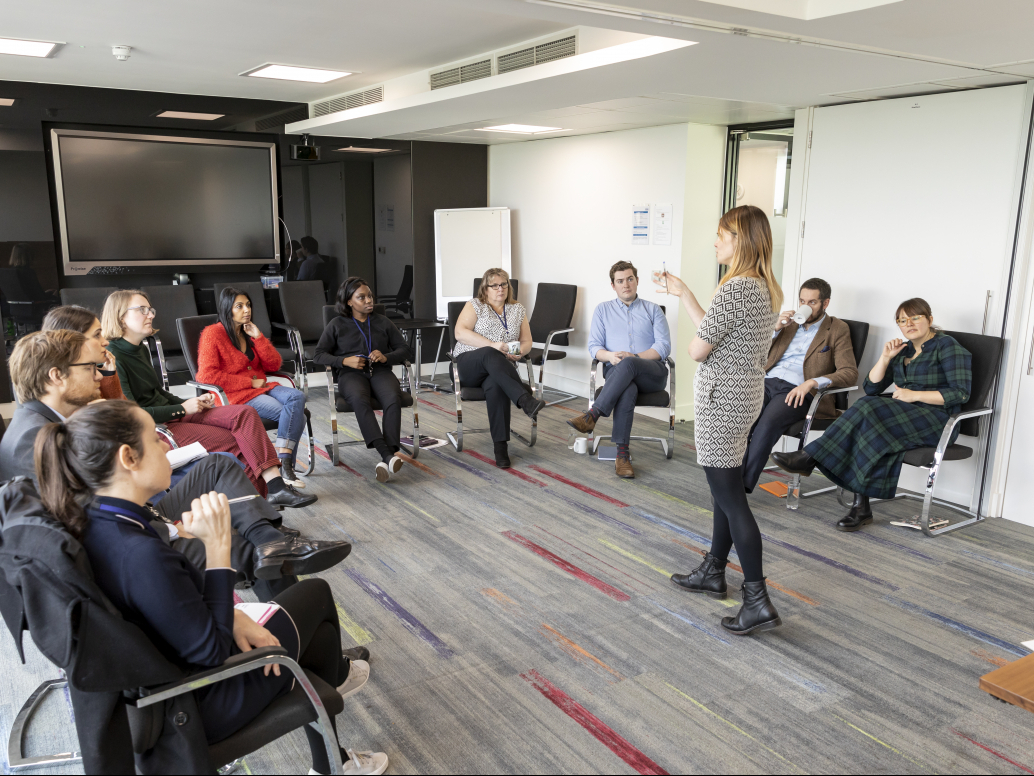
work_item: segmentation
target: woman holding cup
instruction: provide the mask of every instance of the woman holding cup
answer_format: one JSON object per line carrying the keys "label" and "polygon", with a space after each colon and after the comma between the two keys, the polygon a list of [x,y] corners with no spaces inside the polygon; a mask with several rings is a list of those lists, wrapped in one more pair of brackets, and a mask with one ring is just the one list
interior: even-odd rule
{"label": "woman holding cup", "polygon": [[485,392],[496,463],[501,468],[509,468],[508,445],[510,430],[510,403],[515,404],[533,419],[546,403],[534,397],[519,376],[515,364],[532,350],[532,339],[526,309],[514,299],[508,273],[501,268],[493,268],[484,273],[477,297],[466,304],[457,321],[454,334],[457,343],[454,349],[461,384],[467,387],[482,387]]}

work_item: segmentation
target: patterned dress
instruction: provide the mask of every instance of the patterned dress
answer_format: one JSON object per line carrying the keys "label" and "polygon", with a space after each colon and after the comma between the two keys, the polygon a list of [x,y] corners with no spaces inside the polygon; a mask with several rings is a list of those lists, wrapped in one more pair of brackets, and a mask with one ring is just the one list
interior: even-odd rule
{"label": "patterned dress", "polygon": [[[521,325],[527,316],[526,310],[521,303],[505,304],[503,316],[498,315],[488,303],[484,303],[475,298],[471,302],[477,316],[477,320],[474,327],[474,332],[494,342],[511,342],[520,340]],[[457,342],[453,351],[456,356],[479,348]]]}
{"label": "patterned dress", "polygon": [[765,365],[776,315],[767,286],[756,278],[738,277],[724,283],[715,294],[697,331],[697,336],[712,346],[712,352],[698,367],[694,383],[695,431],[698,464],[702,466],[718,468],[735,468],[742,465],[750,431],[762,408],[764,393]]}
{"label": "patterned dress", "polygon": [[[821,438],[806,446],[804,450],[816,460],[818,468],[833,482],[851,492],[884,499],[892,498],[895,493],[905,452],[911,449],[936,446],[951,415],[956,414],[969,398],[972,380],[971,354],[949,335],[939,333],[924,344],[921,354],[906,366],[905,361],[915,356],[915,347],[911,342],[892,360],[884,377],[878,384],[866,378],[864,388],[866,394],[829,427]],[[893,384],[900,388],[918,391],[939,391],[944,398],[944,406],[905,402],[880,394]],[[959,435],[956,427],[952,441]]]}

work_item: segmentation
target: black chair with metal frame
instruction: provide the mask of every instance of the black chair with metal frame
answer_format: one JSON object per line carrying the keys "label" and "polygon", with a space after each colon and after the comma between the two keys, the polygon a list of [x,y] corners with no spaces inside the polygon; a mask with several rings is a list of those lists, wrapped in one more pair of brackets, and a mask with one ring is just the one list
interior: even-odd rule
{"label": "black chair with metal frame", "polygon": [[193,286],[189,284],[171,285],[145,286],[140,289],[148,296],[151,305],[156,311],[153,321],[153,326],[157,333],[151,337],[155,344],[160,374],[166,391],[170,386],[170,374],[185,373],[189,371],[182,344],[176,332],[176,319],[194,317],[198,315]]}
{"label": "black chair with metal frame", "polygon": [[41,286],[33,269],[29,267],[0,268],[0,290],[8,306],[10,318],[23,333],[39,328],[48,310],[57,305],[57,298],[47,293]]}
{"label": "black chair with metal frame", "polygon": [[[638,393],[636,401],[636,407],[651,407],[668,408],[668,432],[667,437],[630,436],[630,440],[656,442],[661,445],[667,459],[672,459],[674,450],[675,427],[676,385],[675,362],[670,355],[665,362],[669,370],[668,390],[649,393]],[[594,358],[591,365],[589,389],[590,397],[588,409],[592,408],[595,401],[602,391],[604,387],[596,388],[597,378],[604,363]],[[590,454],[595,454],[601,441],[605,439],[611,439],[610,435],[596,435],[595,430],[588,435]]]}
{"label": "black chair with metal frame", "polygon": [[388,308],[404,315],[408,313],[411,319],[413,315],[413,302],[412,298],[414,282],[414,267],[411,263],[404,266],[403,277],[398,290],[395,294],[385,294],[377,295],[376,301],[383,304]]}
{"label": "black chair with metal frame", "polygon": [[61,305],[72,305],[84,307],[92,312],[100,319],[103,313],[104,305],[108,296],[115,291],[117,287],[99,287],[95,288],[60,288]]}
{"label": "black chair with metal frame", "polygon": [[[364,440],[360,438],[343,442],[339,441],[338,413],[354,413],[354,409],[338,392],[334,367],[327,366],[326,371],[332,440],[331,444],[324,445],[335,466],[340,462],[340,447],[365,444]],[[412,446],[400,441],[403,451],[415,459],[419,455],[420,441],[418,410],[413,393],[402,391],[402,409],[413,407],[413,419]],[[404,362],[403,369],[406,378],[404,382],[408,387],[416,384],[415,368],[408,359]],[[322,310],[325,327],[339,315],[335,305],[325,305]],[[375,396],[371,396],[371,405],[374,410],[383,410]],[[383,314],[384,306],[376,304],[373,312]]]}
{"label": "black chair with metal frame", "polygon": [[[513,296],[515,300],[519,300],[519,280],[515,278],[510,278],[510,284],[513,291]],[[479,292],[482,279],[481,276],[473,279],[473,287],[472,298],[477,298]]]}
{"label": "black chair with metal frame", "polygon": [[[196,389],[198,393],[211,392],[217,395],[223,406],[229,406],[230,402],[225,392],[220,386],[198,382],[196,378],[198,369],[197,353],[202,331],[208,326],[219,323],[218,316],[214,314],[177,319],[176,324],[179,337],[184,346],[184,354],[191,378],[186,384]],[[298,474],[310,475],[314,470],[316,463],[310,411],[306,407],[304,411],[306,421],[304,437],[299,442],[299,449],[306,438],[307,442],[304,446],[308,453],[307,469],[295,469]],[[279,378],[289,383],[291,387],[296,387],[293,375],[287,372],[278,371],[267,373],[269,377]],[[277,430],[278,421],[259,417],[266,431]]]}
{"label": "black chair with metal frame", "polygon": [[[463,402],[484,402],[486,398],[482,387],[465,387],[461,385],[455,352],[456,343],[455,330],[458,318],[467,302],[453,301],[448,303],[448,313],[450,348],[448,355],[451,363],[451,370],[454,387],[457,425],[455,432],[447,432],[448,440],[458,452],[463,450],[463,434],[490,432],[489,428],[471,429],[463,429]],[[510,433],[520,441],[529,447],[535,446],[537,438],[537,417],[531,420],[531,430],[528,438],[510,428]],[[534,394],[534,388],[531,382],[530,371],[527,386],[529,393]]]}
{"label": "black chair with metal frame", "polygon": [[252,301],[252,321],[259,329],[265,337],[271,341],[283,360],[282,369],[289,364],[293,367],[296,385],[301,381],[294,350],[289,347],[279,347],[272,341],[273,325],[270,319],[265,299],[264,289],[260,280],[234,283],[217,283],[213,284],[214,295],[217,303],[222,290],[227,287],[233,287],[248,294]]}
{"label": "black chair with metal frame", "polygon": [[[805,419],[794,424],[786,432],[784,436],[798,438],[798,451],[807,444],[809,434],[814,431],[823,431],[829,428],[836,418],[815,418],[821,399],[825,396],[830,395],[834,396],[834,404],[838,416],[848,409],[848,393],[859,389],[858,385],[838,389],[830,388],[818,390],[810,405]],[[841,319],[848,326],[852,344],[852,350],[857,364],[861,364],[862,358],[867,341],[870,325],[865,322]],[[792,476],[786,498],[787,509],[797,510],[799,506],[799,499],[811,497],[835,490],[837,486],[829,486],[805,493],[800,492],[800,474]]]}
{"label": "black chair with metal frame", "polygon": [[533,342],[540,342],[545,345],[541,348],[533,348],[524,359],[530,374],[532,366],[539,366],[539,373],[536,388],[536,397],[543,400],[545,391],[559,395],[558,399],[547,403],[548,407],[576,397],[576,394],[544,387],[544,367],[547,362],[566,358],[567,352],[550,349],[554,346],[569,346],[568,334],[576,330],[571,325],[576,307],[578,286],[569,284],[538,283],[534,308],[528,320]]}
{"label": "black chair with metal frame", "polygon": [[316,345],[324,330],[322,314],[322,308],[325,303],[324,286],[321,280],[282,282],[278,288],[285,323],[272,322],[272,326],[286,331],[301,379],[300,388],[308,398],[308,363],[313,357]]}

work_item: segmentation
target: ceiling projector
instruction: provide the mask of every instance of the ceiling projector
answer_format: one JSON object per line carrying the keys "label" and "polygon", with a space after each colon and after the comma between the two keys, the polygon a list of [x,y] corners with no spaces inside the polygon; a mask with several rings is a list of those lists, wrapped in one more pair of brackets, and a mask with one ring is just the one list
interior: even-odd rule
{"label": "ceiling projector", "polygon": [[292,160],[317,161],[320,159],[320,146],[309,145],[309,134],[303,134],[303,145],[292,144],[290,147],[291,157]]}

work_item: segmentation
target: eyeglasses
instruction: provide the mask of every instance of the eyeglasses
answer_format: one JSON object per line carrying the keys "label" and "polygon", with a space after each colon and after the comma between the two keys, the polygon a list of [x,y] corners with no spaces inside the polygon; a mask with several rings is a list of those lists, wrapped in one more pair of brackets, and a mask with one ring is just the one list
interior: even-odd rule
{"label": "eyeglasses", "polygon": [[90,367],[92,371],[98,372],[102,370],[104,363],[82,362],[78,363],[70,364],[69,367],[75,367],[79,366],[86,367]]}
{"label": "eyeglasses", "polygon": [[143,317],[153,316],[156,315],[156,310],[154,307],[140,306],[132,307],[127,309],[127,312],[135,310],[141,311],[140,312]]}
{"label": "eyeglasses", "polygon": [[900,318],[895,322],[900,326],[904,326],[909,323],[915,324],[927,316],[923,315],[915,315],[905,318]]}
{"label": "eyeglasses", "polygon": [[493,290],[499,290],[503,289],[508,288],[508,283],[499,283],[495,284],[488,284],[486,287]]}

